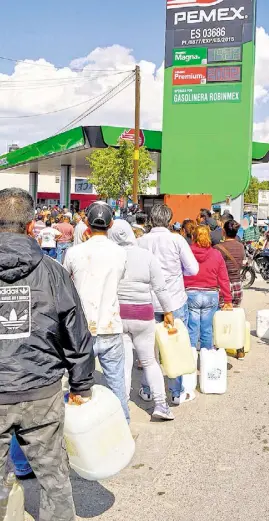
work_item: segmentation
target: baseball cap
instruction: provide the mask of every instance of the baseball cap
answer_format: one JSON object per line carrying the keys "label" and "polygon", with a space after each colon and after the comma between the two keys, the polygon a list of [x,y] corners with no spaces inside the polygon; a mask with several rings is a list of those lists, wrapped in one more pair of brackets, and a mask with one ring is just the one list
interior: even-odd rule
{"label": "baseball cap", "polygon": [[106,230],[109,226],[113,218],[113,212],[111,207],[106,203],[102,201],[96,201],[89,206],[88,211],[87,217],[89,225],[95,228],[102,229]]}

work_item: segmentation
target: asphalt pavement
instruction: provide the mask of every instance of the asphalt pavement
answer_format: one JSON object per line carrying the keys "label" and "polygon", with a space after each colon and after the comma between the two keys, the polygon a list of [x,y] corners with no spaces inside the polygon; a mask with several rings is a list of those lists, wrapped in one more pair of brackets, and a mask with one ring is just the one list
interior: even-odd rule
{"label": "asphalt pavement", "polygon": [[[72,473],[72,482],[78,520],[83,521],[94,519],[98,521],[236,521],[269,521],[268,469],[269,465],[269,426],[268,422],[269,346],[255,337],[257,309],[269,308],[269,286],[261,281],[257,281],[254,288],[245,292],[244,306],[252,327],[252,344],[250,353],[243,362],[229,357],[230,369],[228,373],[228,392],[223,396],[197,394],[196,400],[173,409],[176,418],[174,422],[162,423],[151,420],[152,404],[143,403],[137,395],[142,372],[134,369],[134,388],[132,394],[131,413],[132,419],[131,428],[136,441],[136,454],[130,466],[112,479],[98,483],[82,480]],[[24,483],[27,509],[38,521],[38,486],[35,479]]]}

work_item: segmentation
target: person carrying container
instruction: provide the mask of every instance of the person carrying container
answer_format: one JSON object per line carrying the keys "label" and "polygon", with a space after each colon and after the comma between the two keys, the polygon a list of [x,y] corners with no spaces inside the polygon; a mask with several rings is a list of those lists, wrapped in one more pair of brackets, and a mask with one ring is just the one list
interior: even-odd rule
{"label": "person carrying container", "polygon": [[69,474],[68,460],[63,436],[65,408],[61,381],[66,369],[69,373],[70,393],[69,402],[79,405],[90,399],[93,382],[94,358],[92,344],[92,340],[77,292],[67,272],[56,262],[44,254],[35,239],[31,237],[34,226],[34,201],[27,191],[15,188],[0,190],[0,393],[0,488],[3,484],[6,463],[12,437],[14,433],[40,484],[41,492],[39,521],[75,521],[76,517]]}
{"label": "person carrying container", "polygon": [[[172,220],[173,214],[172,210],[167,206],[163,204],[155,204],[151,211],[151,217],[152,228],[150,232],[138,240],[139,246],[150,251],[160,263],[167,290],[171,300],[173,316],[182,320],[186,326],[188,322],[188,315],[187,296],[185,291],[183,275],[197,275],[199,268],[198,263],[185,239],[178,234],[174,234],[169,231],[169,226]],[[172,395],[172,404],[179,405],[185,401],[190,401],[191,398],[189,394],[184,392],[182,381],[182,377],[169,380],[169,389]],[[153,302],[155,314],[155,321],[162,322],[164,318],[163,310],[156,295],[153,295]],[[139,395],[147,401],[150,394],[150,387],[143,385],[144,392]]]}

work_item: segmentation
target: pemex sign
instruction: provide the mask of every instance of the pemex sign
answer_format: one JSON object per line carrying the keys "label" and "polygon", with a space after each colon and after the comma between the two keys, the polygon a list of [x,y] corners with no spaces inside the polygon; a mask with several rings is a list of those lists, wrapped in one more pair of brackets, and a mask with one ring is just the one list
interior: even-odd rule
{"label": "pemex sign", "polygon": [[252,137],[256,11],[256,0],[166,0],[166,34],[162,160],[161,192],[170,194],[203,193],[212,193],[214,202],[222,202],[228,193],[235,197],[239,196],[245,189],[250,178]]}
{"label": "pemex sign", "polygon": [[[130,142],[135,143],[135,129],[130,129],[128,130],[123,130],[125,131],[121,134],[119,139],[125,140]],[[144,146],[145,142],[145,136],[143,130],[140,130],[139,135],[139,147]]]}
{"label": "pemex sign", "polygon": [[222,2],[224,0],[167,0],[167,9],[171,9],[187,7],[196,6],[209,6],[217,4]]}

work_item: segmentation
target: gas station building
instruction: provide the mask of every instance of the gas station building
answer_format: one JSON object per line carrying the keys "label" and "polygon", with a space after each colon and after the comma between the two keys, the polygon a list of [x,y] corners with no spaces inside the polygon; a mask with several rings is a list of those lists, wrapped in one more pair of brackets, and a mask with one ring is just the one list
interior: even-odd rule
{"label": "gas station building", "polygon": [[[61,205],[69,207],[71,202],[77,207],[86,208],[96,197],[87,180],[89,176],[89,165],[86,159],[95,148],[105,148],[109,146],[117,146],[119,139],[134,140],[134,131],[129,128],[101,126],[85,126],[76,128],[15,150],[0,157],[0,170],[4,174],[12,174],[12,179],[8,180],[9,176],[5,175],[5,186],[0,182],[0,187],[16,186],[16,176],[24,179],[23,186],[28,189],[35,201],[41,204],[55,204],[59,201]],[[156,164],[157,183],[158,187],[160,183],[160,173],[162,142],[162,135],[161,131],[145,130],[140,130],[140,145],[145,145],[150,152]],[[252,149],[252,157],[253,163],[269,163],[269,144],[254,142]],[[41,192],[40,186],[45,175],[47,184],[51,186],[48,176],[52,176],[52,187],[56,180],[59,184],[59,190],[50,191],[43,183]]]}

